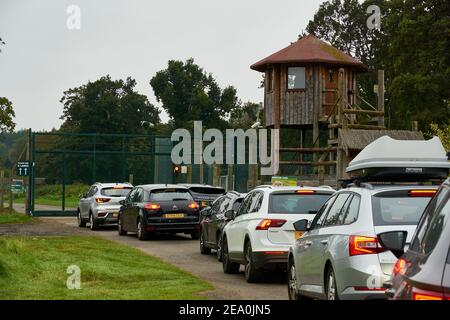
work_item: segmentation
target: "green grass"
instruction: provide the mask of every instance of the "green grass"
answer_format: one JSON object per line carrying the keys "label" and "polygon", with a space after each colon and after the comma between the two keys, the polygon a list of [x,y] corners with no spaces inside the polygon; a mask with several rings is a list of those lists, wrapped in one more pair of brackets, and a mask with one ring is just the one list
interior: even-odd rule
{"label": "green grass", "polygon": [[[206,282],[165,263],[158,259],[144,254],[136,249],[98,238],[94,237],[48,237],[44,238],[18,237],[1,237],[0,242],[0,299],[50,299],[55,300],[102,299],[205,299],[198,293],[208,290],[212,290],[212,286]],[[81,290],[70,290],[65,286],[68,277],[67,268],[71,265],[78,265],[81,271]]]}
{"label": "green grass", "polygon": [[13,224],[31,222],[33,218],[29,216],[22,213],[19,213],[13,210],[10,214],[10,210],[7,208],[2,208],[4,209],[0,209],[0,224]]}
{"label": "green grass", "polygon": [[[62,185],[43,185],[41,186],[37,185],[35,191],[35,204],[40,205],[44,205],[55,206],[62,207]],[[74,184],[70,185],[65,185],[65,206],[75,208],[78,206],[79,199],[79,195],[88,191],[89,187],[88,185],[80,184]],[[14,202],[17,203],[25,203],[25,194],[15,195]]]}

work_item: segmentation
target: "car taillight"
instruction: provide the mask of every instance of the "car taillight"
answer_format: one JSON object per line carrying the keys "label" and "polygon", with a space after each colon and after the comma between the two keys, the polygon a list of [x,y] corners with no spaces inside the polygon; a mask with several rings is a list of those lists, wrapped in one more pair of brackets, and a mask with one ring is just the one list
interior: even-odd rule
{"label": "car taillight", "polygon": [[399,274],[402,275],[405,273],[406,269],[407,263],[405,259],[401,258],[402,259],[398,259],[394,266],[393,271],[393,276],[395,276]]}
{"label": "car taillight", "polygon": [[199,209],[199,204],[197,202],[192,202],[194,203],[190,203],[188,206],[188,208],[193,209]]}
{"label": "car taillight", "polygon": [[270,228],[275,228],[283,226],[286,222],[286,220],[274,219],[265,219],[261,221],[256,228],[256,230],[267,230]]}
{"label": "car taillight", "polygon": [[145,204],[144,207],[146,210],[158,210],[162,207],[159,204],[151,203],[147,204]]}
{"label": "car taillight", "polygon": [[412,300],[447,300],[444,295],[443,293],[419,289],[417,288],[413,288],[412,291]]}
{"label": "car taillight", "polygon": [[315,194],[316,192],[317,191],[313,190],[299,189],[301,190],[296,190],[296,193],[299,194]]}
{"label": "car taillight", "polygon": [[379,243],[377,238],[373,237],[362,236],[358,236],[352,235],[354,236],[350,236],[349,243],[349,252],[350,256],[369,254],[374,254],[382,252],[385,250]]}
{"label": "car taillight", "polygon": [[437,190],[423,189],[421,190],[410,190],[409,192],[409,196],[412,197],[432,197],[436,194]]}
{"label": "car taillight", "polygon": [[112,199],[108,198],[97,198],[95,199],[96,203],[106,203],[110,201]]}

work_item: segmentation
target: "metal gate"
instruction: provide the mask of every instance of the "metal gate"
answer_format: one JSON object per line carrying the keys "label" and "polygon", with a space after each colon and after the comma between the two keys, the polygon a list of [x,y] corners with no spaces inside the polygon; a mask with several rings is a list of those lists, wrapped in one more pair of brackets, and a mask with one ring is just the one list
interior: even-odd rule
{"label": "metal gate", "polygon": [[48,133],[30,132],[29,136],[30,160],[33,166],[29,178],[30,191],[28,195],[28,211],[35,216],[75,216],[79,195],[87,190],[90,185],[96,182],[131,182],[135,184],[166,183],[173,183],[174,181],[170,157],[172,145],[169,137],[145,135],[109,134],[84,134],[53,132]]}

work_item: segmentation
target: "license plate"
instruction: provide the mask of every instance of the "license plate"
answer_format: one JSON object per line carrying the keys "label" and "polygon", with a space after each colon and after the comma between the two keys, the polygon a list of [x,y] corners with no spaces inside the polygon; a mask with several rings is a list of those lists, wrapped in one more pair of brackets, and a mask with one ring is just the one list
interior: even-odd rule
{"label": "license plate", "polygon": [[302,231],[295,231],[295,240],[297,240],[303,236],[304,232]]}
{"label": "license plate", "polygon": [[184,213],[174,213],[172,214],[165,214],[164,217],[170,219],[175,219],[184,218]]}

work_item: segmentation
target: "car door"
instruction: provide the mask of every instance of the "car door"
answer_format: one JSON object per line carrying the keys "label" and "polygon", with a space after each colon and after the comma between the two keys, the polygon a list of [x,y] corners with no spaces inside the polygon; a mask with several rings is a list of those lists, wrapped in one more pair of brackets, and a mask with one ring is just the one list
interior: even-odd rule
{"label": "car door", "polygon": [[217,244],[217,237],[219,226],[219,225],[223,219],[225,212],[228,210],[231,198],[230,196],[224,196],[222,199],[221,203],[219,203],[218,210],[211,217],[210,230],[210,238],[211,242],[215,245]]}
{"label": "car door", "polygon": [[142,188],[137,188],[135,193],[133,196],[132,200],[132,204],[130,208],[130,216],[129,214],[130,221],[129,219],[130,230],[137,232],[137,224],[141,208],[141,206],[140,206],[143,201],[144,196],[144,192]]}
{"label": "car door", "polygon": [[86,194],[80,199],[80,203],[79,207],[80,211],[82,217],[87,219],[89,216],[89,203],[90,205],[89,199],[92,195],[93,189],[94,191],[95,186],[91,186]]}
{"label": "car door", "polygon": [[334,252],[327,253],[329,249],[334,250],[335,248],[334,243],[339,242],[339,239],[343,236],[341,223],[344,210],[351,194],[347,192],[344,192],[337,195],[336,199],[330,208],[325,219],[321,227],[317,229],[317,233],[311,245],[312,260],[310,276],[311,275],[311,283],[319,287],[324,285],[324,277],[323,272],[324,272],[326,260],[329,255],[333,256]]}
{"label": "car door", "polygon": [[318,294],[320,294],[320,288],[314,286],[313,276],[319,262],[315,260],[318,258],[313,251],[314,247],[313,244],[318,236],[318,233],[331,207],[336,199],[336,196],[333,196],[323,205],[316,215],[312,222],[310,230],[302,237],[297,240],[294,245],[294,252],[297,275],[298,282],[301,290],[304,290]]}
{"label": "car door", "polygon": [[242,226],[245,224],[245,217],[249,212],[253,197],[256,195],[256,192],[252,192],[247,195],[244,200],[235,217],[227,226],[227,239],[229,254],[232,259],[243,259],[243,235],[239,233],[243,230]]}
{"label": "car door", "polygon": [[215,218],[214,218],[217,214],[219,212],[220,204],[224,201],[224,197],[220,197],[213,202],[210,209],[210,214],[206,217],[204,219],[204,229],[205,241],[208,245],[212,245],[215,244],[214,240],[212,236],[212,228],[213,230],[212,224]]}
{"label": "car door", "polygon": [[133,203],[133,199],[138,189],[134,188],[129,194],[126,199],[123,211],[122,212],[123,216],[122,220],[124,230],[130,231],[134,230],[134,226],[131,225],[131,219]]}

